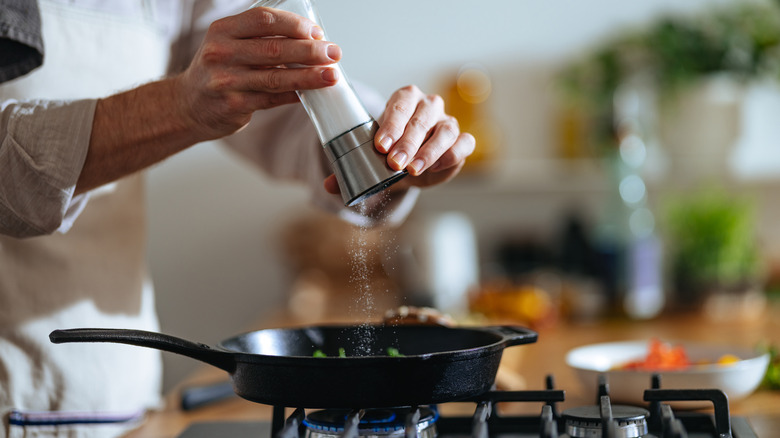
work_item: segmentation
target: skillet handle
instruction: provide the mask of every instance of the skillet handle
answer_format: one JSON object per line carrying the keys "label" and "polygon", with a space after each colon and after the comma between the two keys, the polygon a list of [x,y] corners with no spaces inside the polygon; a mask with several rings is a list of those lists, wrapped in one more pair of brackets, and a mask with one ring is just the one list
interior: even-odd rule
{"label": "skillet handle", "polygon": [[234,355],[228,352],[216,350],[204,344],[193,342],[165,334],[139,330],[117,329],[81,328],[79,329],[54,330],[49,336],[51,342],[56,344],[65,343],[98,342],[119,343],[151,348],[183,355],[209,364],[224,370],[232,374],[236,367],[236,361]]}
{"label": "skillet handle", "polygon": [[507,347],[524,344],[528,344],[536,342],[538,338],[538,333],[525,327],[515,326],[496,326],[488,328],[491,330],[504,337],[503,341]]}

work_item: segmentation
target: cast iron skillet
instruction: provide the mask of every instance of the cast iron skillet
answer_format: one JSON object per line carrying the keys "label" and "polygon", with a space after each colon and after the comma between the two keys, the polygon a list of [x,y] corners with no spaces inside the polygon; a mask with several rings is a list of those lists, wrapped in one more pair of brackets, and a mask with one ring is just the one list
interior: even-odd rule
{"label": "cast iron skillet", "polygon": [[[375,408],[423,405],[461,400],[488,391],[493,385],[504,347],[536,342],[538,334],[526,328],[508,326],[477,328],[452,328],[437,326],[409,325],[392,326],[378,325],[360,326],[320,326],[286,329],[267,329],[239,335],[223,341],[215,348],[159,333],[118,329],[83,329],[55,330],[49,335],[53,343],[86,342],[106,342],[130,344],[172,352],[202,361],[227,371],[231,375],[234,391],[243,398],[256,402],[275,406],[313,408]],[[387,347],[397,348],[403,357],[390,356]],[[329,357],[312,357],[317,349]],[[344,349],[347,357],[338,357],[340,347]]]}

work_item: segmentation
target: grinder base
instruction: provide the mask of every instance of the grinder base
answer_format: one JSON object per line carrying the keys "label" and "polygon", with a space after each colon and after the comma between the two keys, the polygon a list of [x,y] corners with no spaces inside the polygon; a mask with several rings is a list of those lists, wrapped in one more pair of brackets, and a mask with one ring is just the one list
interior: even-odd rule
{"label": "grinder base", "polygon": [[408,174],[405,170],[397,171],[390,168],[385,155],[376,150],[373,140],[378,127],[376,121],[372,120],[338,137],[325,145],[325,151],[330,159],[345,205],[352,206],[361,202],[367,198],[380,192],[397,182]]}

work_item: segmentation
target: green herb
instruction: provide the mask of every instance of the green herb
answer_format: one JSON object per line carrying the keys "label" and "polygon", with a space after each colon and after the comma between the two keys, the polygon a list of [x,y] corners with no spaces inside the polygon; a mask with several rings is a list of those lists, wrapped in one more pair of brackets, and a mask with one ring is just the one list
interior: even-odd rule
{"label": "green herb", "polygon": [[[386,349],[388,356],[393,357],[406,357],[402,354],[401,354],[397,348],[389,347]],[[313,352],[313,357],[328,357],[322,350],[318,349]],[[338,348],[338,357],[343,358],[347,358],[346,350],[343,348]]]}
{"label": "green herb", "polygon": [[405,355],[401,354],[397,348],[389,347],[386,349],[388,356],[393,357],[405,357]]}

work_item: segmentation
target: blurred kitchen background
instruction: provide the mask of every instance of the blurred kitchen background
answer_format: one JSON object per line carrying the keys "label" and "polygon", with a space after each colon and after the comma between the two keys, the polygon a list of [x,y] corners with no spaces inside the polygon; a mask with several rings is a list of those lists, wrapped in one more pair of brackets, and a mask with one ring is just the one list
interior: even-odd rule
{"label": "blurred kitchen background", "polygon": [[[478,140],[478,150],[462,174],[448,185],[425,191],[409,221],[399,230],[359,230],[310,209],[302,187],[272,182],[213,143],[196,147],[149,171],[150,258],[163,331],[210,344],[288,313],[291,322],[315,322],[331,314],[374,320],[401,304],[430,305],[466,321],[509,321],[544,329],[564,318],[590,323],[606,318],[652,318],[663,312],[703,312],[714,318],[750,320],[762,314],[771,300],[780,247],[780,144],[780,3],[740,0],[558,0],[536,1],[510,0],[321,0],[317,3],[328,35],[344,49],[343,67],[349,76],[386,94],[409,83],[444,96],[449,109]],[[167,388],[198,367],[195,361],[165,354]]]}

